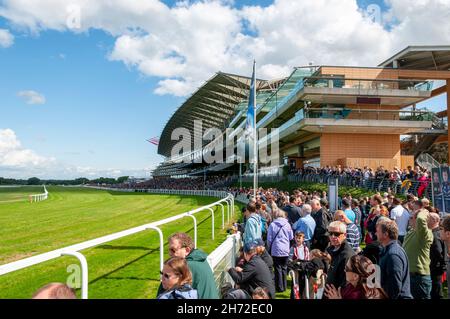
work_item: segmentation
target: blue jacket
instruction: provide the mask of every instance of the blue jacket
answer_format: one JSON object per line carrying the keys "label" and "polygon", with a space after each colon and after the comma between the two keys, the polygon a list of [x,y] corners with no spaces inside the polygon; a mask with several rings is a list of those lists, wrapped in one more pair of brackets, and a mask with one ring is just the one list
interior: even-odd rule
{"label": "blue jacket", "polygon": [[244,245],[255,240],[259,238],[262,238],[261,223],[261,216],[253,212],[247,220],[245,226],[244,234],[243,235],[243,239]]}
{"label": "blue jacket", "polygon": [[157,297],[157,299],[198,299],[198,297],[197,290],[193,289],[190,285],[186,284],[182,286],[162,293],[162,294]]}
{"label": "blue jacket", "polygon": [[379,264],[381,273],[381,285],[385,292],[386,292],[390,299],[412,299],[410,288],[409,265],[407,256],[405,250],[399,245],[398,241],[394,240],[383,249],[380,255],[380,260]]}
{"label": "blue jacket", "polygon": [[295,232],[298,231],[303,232],[305,235],[305,241],[312,241],[316,225],[316,223],[313,217],[309,214],[304,217],[300,218],[292,227],[292,228]]}

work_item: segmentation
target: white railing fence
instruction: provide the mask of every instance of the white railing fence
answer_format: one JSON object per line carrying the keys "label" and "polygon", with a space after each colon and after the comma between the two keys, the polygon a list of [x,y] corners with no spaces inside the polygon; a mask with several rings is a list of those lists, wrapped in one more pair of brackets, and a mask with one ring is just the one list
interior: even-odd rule
{"label": "white railing fence", "polygon": [[30,203],[35,202],[39,202],[48,199],[48,192],[44,184],[44,193],[39,194],[29,195],[29,197]]}
{"label": "white railing fence", "polygon": [[229,282],[233,284],[235,283],[228,273],[228,269],[236,266],[236,260],[239,254],[239,251],[242,245],[241,237],[240,233],[235,233],[237,234],[229,235],[223,243],[212,252],[208,256],[207,260],[213,272],[217,288],[220,290],[224,283]]}
{"label": "white railing fence", "polygon": [[[222,230],[224,227],[224,205],[226,202],[227,208],[227,219],[229,223],[234,214],[234,199],[233,195],[225,192],[207,191],[182,191],[162,190],[164,194],[179,194],[188,195],[184,192],[189,192],[189,195],[206,196],[213,196],[224,197],[213,203],[172,217],[119,232],[52,251],[6,264],[0,266],[0,276],[9,273],[38,264],[67,255],[76,257],[81,262],[81,295],[82,299],[88,299],[88,266],[85,256],[79,252],[85,249],[94,247],[117,239],[150,229],[157,231],[159,235],[160,243],[160,271],[163,267],[164,257],[164,236],[159,226],[187,217],[192,218],[194,225],[194,244],[197,248],[197,220],[194,215],[199,212],[207,210],[211,211],[212,221],[212,238],[214,241],[214,208],[221,205],[222,221]],[[135,190],[123,190],[110,188],[109,190],[130,192]],[[219,257],[213,257],[212,262],[214,262]],[[100,189],[108,189],[106,188],[94,187]]]}
{"label": "white railing fence", "polygon": [[238,194],[235,198],[235,200],[239,202],[244,204],[248,204],[249,200],[250,199],[248,199],[246,194]]}

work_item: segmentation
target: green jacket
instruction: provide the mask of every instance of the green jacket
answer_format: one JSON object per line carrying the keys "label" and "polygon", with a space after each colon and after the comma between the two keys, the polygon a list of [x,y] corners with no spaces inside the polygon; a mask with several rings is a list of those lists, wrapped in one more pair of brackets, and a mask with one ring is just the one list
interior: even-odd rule
{"label": "green jacket", "polygon": [[186,258],[189,268],[192,274],[192,287],[198,290],[199,299],[219,299],[218,291],[216,285],[212,270],[211,269],[207,260],[207,254],[200,250],[194,248]]}
{"label": "green jacket", "polygon": [[406,235],[404,239],[403,247],[408,257],[410,273],[417,273],[421,275],[430,275],[430,248],[433,241],[433,237],[432,230],[429,229],[427,225],[427,211],[421,210],[418,214],[416,220],[416,225],[415,229],[411,229]]}

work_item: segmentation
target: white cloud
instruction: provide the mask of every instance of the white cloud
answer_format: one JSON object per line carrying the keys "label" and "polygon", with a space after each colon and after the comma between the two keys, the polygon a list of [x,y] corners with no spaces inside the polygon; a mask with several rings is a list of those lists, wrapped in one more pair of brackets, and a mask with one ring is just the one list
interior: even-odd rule
{"label": "white cloud", "polygon": [[100,169],[86,166],[78,166],[65,163],[59,161],[53,157],[47,157],[39,155],[33,150],[24,148],[16,134],[12,129],[0,129],[0,177],[27,179],[34,176],[43,179],[72,179],[80,177],[85,177],[91,179],[101,177],[111,177],[116,178],[122,176],[149,177],[151,168],[133,169],[104,168]]}
{"label": "white cloud", "polygon": [[18,96],[24,98],[27,104],[45,104],[46,101],[45,96],[35,91],[31,90],[24,90],[26,91],[21,91],[17,93]]}
{"label": "white cloud", "polygon": [[54,158],[47,158],[39,155],[29,149],[23,148],[14,131],[10,129],[0,129],[0,168],[7,169],[19,169],[44,168],[54,163]]}
{"label": "white cloud", "polygon": [[0,47],[8,48],[9,47],[13,45],[14,41],[14,36],[6,29],[0,29]]}
{"label": "white cloud", "polygon": [[[0,16],[4,16],[17,28],[36,33],[49,29],[63,31],[86,32],[93,28],[103,30],[115,37],[115,44],[108,56],[110,60],[119,61],[145,75],[158,78],[158,86],[155,90],[156,94],[188,95],[218,71],[250,75],[253,58],[257,60],[257,77],[262,78],[276,78],[287,75],[295,66],[312,64],[355,65],[376,65],[407,45],[420,44],[446,44],[450,42],[450,0],[385,0],[391,9],[382,16],[382,25],[371,21],[358,6],[356,0],[306,0],[302,1],[278,0],[266,7],[254,5],[238,9],[232,7],[234,1],[182,1],[170,8],[159,0],[101,0],[97,1],[77,0],[5,0],[0,8]],[[384,28],[390,21],[396,21],[394,26]],[[73,29],[72,20],[78,21],[77,27]]]}

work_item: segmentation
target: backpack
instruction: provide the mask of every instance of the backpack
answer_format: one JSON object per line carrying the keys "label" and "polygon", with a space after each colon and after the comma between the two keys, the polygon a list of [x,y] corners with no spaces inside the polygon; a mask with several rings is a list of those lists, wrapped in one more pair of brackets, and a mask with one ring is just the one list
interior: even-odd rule
{"label": "backpack", "polygon": [[261,230],[263,234],[266,234],[267,233],[268,225],[267,219],[265,217],[261,216]]}

